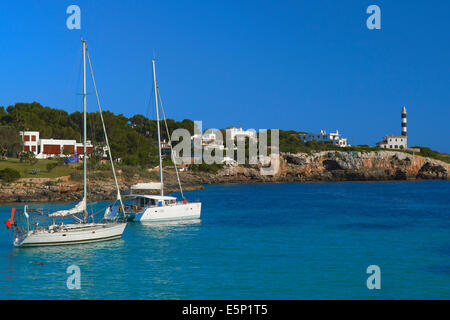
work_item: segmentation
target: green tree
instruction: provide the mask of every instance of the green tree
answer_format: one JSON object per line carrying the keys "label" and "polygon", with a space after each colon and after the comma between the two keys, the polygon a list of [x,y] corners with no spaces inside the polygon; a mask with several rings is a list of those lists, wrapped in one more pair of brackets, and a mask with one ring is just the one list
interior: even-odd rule
{"label": "green tree", "polygon": [[11,155],[17,154],[21,150],[22,146],[22,141],[17,129],[11,126],[0,126],[0,155],[4,157]]}
{"label": "green tree", "polygon": [[19,156],[20,160],[20,162],[26,162],[30,164],[31,165],[36,163],[37,161],[36,157],[34,153],[29,151],[23,151],[25,152],[20,152]]}
{"label": "green tree", "polygon": [[62,152],[64,156],[70,156],[72,154],[70,148],[63,148],[63,152]]}
{"label": "green tree", "polygon": [[7,113],[5,110],[6,109],[2,106],[0,106],[0,125],[2,125],[5,121],[6,123],[6,118],[8,114]]}
{"label": "green tree", "polygon": [[20,174],[18,171],[11,168],[6,168],[2,170],[0,170],[0,180],[2,180],[6,182],[12,182],[20,178]]}
{"label": "green tree", "polygon": [[47,163],[46,168],[48,172],[51,172],[54,168],[58,166],[58,163],[54,162],[50,162],[52,163]]}

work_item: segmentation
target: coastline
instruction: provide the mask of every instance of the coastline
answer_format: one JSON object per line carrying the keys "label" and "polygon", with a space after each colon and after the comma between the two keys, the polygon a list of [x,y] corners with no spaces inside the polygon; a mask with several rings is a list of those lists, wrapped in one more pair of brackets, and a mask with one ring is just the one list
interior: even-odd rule
{"label": "coastline", "polygon": [[[296,154],[282,153],[280,159],[280,170],[276,175],[270,176],[261,175],[259,166],[227,166],[215,173],[197,172],[180,172],[180,177],[184,191],[199,190],[205,185],[234,184],[255,184],[316,183],[358,181],[364,182],[443,180],[449,180],[449,164],[441,161],[420,156],[415,156],[402,152],[380,151],[363,153],[359,152],[325,151],[309,154]],[[9,184],[2,184],[0,194],[0,203],[37,203],[50,202],[54,203],[73,202],[80,201],[82,194],[82,182],[72,181],[68,176],[56,178],[25,178]],[[110,200],[115,198],[116,192],[112,179],[89,180],[88,198],[94,201]],[[165,193],[179,192],[175,171],[165,167],[164,171],[165,185]],[[131,185],[141,182],[146,182],[150,180],[137,174],[132,177],[119,176],[119,184],[121,192],[125,193]]]}

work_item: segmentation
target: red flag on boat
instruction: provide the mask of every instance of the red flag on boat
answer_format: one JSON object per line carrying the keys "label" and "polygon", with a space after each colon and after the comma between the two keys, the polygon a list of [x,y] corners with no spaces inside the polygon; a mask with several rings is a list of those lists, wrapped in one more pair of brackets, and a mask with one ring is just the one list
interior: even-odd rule
{"label": "red flag on boat", "polygon": [[11,213],[11,215],[10,219],[9,219],[5,221],[5,224],[7,228],[8,229],[12,228],[10,227],[14,224],[14,220],[15,210],[17,209],[13,208],[12,208]]}

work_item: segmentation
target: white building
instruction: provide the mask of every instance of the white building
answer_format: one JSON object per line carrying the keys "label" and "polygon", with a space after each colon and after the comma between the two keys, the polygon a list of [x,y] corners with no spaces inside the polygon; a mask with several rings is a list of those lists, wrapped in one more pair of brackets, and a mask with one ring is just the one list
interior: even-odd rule
{"label": "white building", "polygon": [[165,156],[167,155],[171,155],[171,142],[166,140],[167,139],[162,139],[164,140],[160,141],[161,149],[161,154]]}
{"label": "white building", "polygon": [[22,138],[23,144],[23,151],[28,152],[33,152],[37,156],[38,152],[39,132],[35,131],[21,131],[19,133]]}
{"label": "white building", "polygon": [[396,149],[406,149],[407,147],[407,137],[402,135],[390,135],[383,138],[383,141],[377,143],[377,146],[381,148]]}
{"label": "white building", "polygon": [[341,147],[345,147],[349,146],[347,140],[347,138],[341,138],[339,133],[337,129],[335,133],[327,133],[323,130],[321,130],[320,133],[314,133],[302,134],[301,133],[300,138],[302,142],[314,141],[325,142],[331,142],[335,145]]}
{"label": "white building", "polygon": [[[201,148],[200,146],[204,149],[210,149],[227,150],[226,146],[223,144],[226,139],[225,135],[219,138],[217,132],[219,130],[207,130],[205,133],[193,135],[191,138],[193,147]],[[231,140],[236,143],[233,147],[233,149],[237,149],[236,145],[238,141],[245,141],[246,137],[256,143],[257,137],[256,131],[251,129],[247,130],[243,130],[241,126],[238,130],[238,128],[233,127],[233,128],[226,129],[227,134],[229,134]]]}
{"label": "white building", "polygon": [[[67,155],[79,154],[83,154],[83,143],[77,143],[76,140],[48,139],[39,139],[39,132],[33,131],[21,131],[19,133],[22,138],[23,142],[23,151],[29,151],[34,153],[38,159],[45,159],[51,157],[59,156],[63,156],[65,151]],[[93,147],[90,141],[86,142],[87,153],[91,153],[93,148]]]}
{"label": "white building", "polygon": [[376,143],[377,146],[381,148],[396,149],[407,149],[407,113],[406,108],[407,107],[403,106],[401,114],[401,135],[390,135],[383,137],[383,141]]}
{"label": "white building", "polygon": [[191,138],[193,147],[196,148],[201,148],[206,149],[211,148],[215,149],[224,150],[225,149],[223,143],[223,141],[218,139],[216,132],[209,130],[205,132],[206,133],[193,135]]}
{"label": "white building", "polygon": [[[247,130],[243,130],[243,128],[242,127],[238,128],[240,129],[233,127],[228,129],[225,131],[229,132],[231,140],[236,141],[234,140],[239,140],[247,138],[255,140],[257,139],[256,131],[251,129]],[[225,136],[224,139],[226,138]]]}

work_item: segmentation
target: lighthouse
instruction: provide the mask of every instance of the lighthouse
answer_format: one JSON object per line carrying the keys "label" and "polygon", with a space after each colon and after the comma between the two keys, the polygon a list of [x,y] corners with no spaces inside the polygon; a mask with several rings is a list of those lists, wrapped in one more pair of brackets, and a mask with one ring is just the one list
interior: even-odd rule
{"label": "lighthouse", "polygon": [[401,114],[401,135],[390,135],[383,137],[382,141],[377,143],[376,145],[381,148],[394,149],[407,149],[407,113],[406,108],[407,107],[403,106]]}
{"label": "lighthouse", "polygon": [[406,137],[407,135],[407,112],[405,107],[404,105],[402,110],[401,117],[401,135]]}

